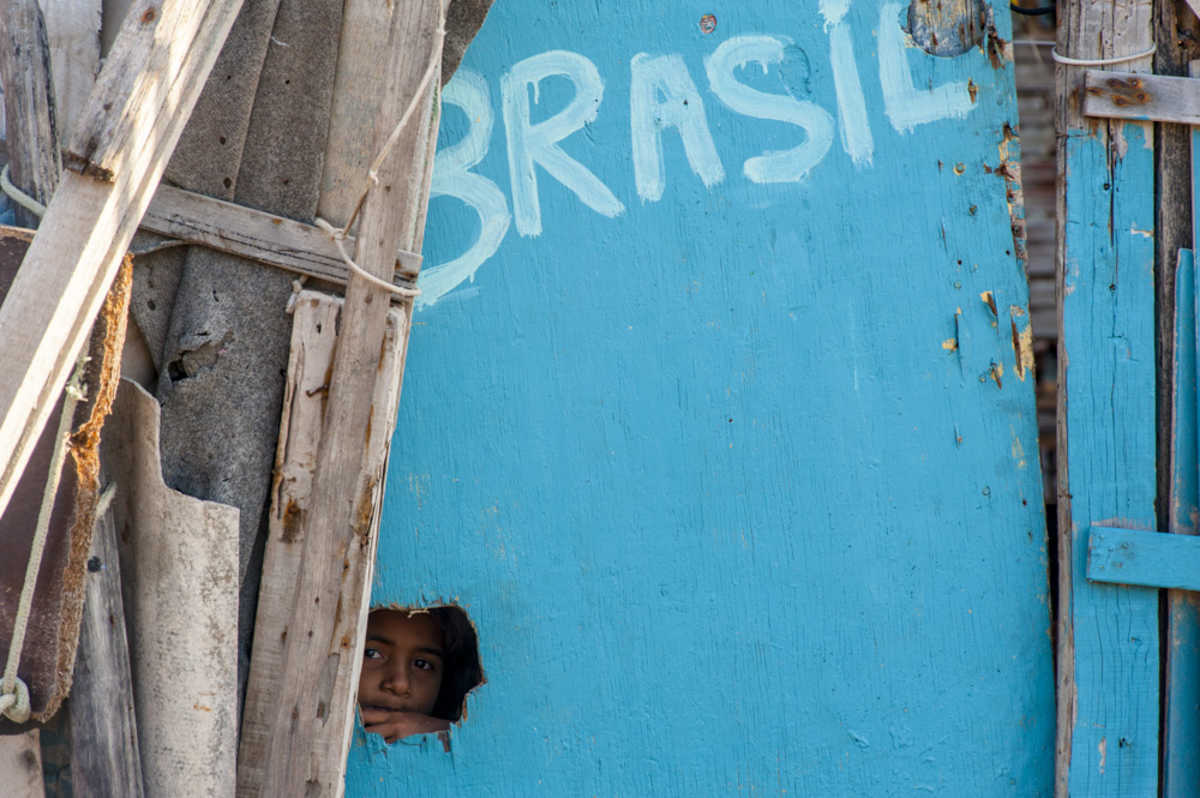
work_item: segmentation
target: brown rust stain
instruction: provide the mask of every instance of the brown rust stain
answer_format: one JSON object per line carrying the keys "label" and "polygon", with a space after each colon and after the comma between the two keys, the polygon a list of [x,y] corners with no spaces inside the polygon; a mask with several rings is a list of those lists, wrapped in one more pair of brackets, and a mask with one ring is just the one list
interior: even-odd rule
{"label": "brown rust stain", "polygon": [[970,100],[973,104],[976,102],[978,91],[978,86],[974,83],[973,79],[968,79],[967,88]]}
{"label": "brown rust stain", "polygon": [[373,475],[366,479],[363,485],[356,504],[352,527],[355,534],[359,539],[360,546],[364,548],[369,545],[369,538],[370,524],[374,507],[373,495],[377,480]]}
{"label": "brown rust stain", "polygon": [[299,540],[303,522],[304,512],[297,504],[294,499],[288,499],[283,512],[281,521],[282,529],[281,540],[285,543],[293,543]]}
{"label": "brown rust stain", "polygon": [[994,27],[990,23],[987,30],[986,45],[986,50],[991,66],[995,69],[1002,69],[1007,61],[1005,52],[1008,42],[999,36]]}
{"label": "brown rust stain", "polygon": [[993,381],[997,384],[998,388],[1002,388],[1002,377],[1004,370],[1001,364],[994,362],[990,364],[989,375]]}
{"label": "brown rust stain", "polygon": [[992,290],[987,290],[980,293],[980,298],[990,311],[993,317],[998,317],[998,311]]}
{"label": "brown rust stain", "polygon": [[1106,81],[1109,92],[1109,100],[1118,107],[1144,105],[1152,101],[1153,96],[1145,90],[1144,82],[1139,78],[1111,78]]}

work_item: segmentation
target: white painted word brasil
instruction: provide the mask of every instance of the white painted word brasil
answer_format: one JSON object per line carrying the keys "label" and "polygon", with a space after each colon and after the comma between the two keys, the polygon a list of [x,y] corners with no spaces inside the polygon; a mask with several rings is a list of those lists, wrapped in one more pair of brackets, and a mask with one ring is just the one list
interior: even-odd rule
{"label": "white painted word brasil", "polygon": [[[519,61],[500,77],[499,86],[511,190],[512,212],[500,186],[472,171],[488,154],[495,118],[485,77],[462,67],[442,94],[444,102],[462,109],[470,125],[462,139],[437,153],[431,195],[454,197],[469,206],[480,219],[480,232],[462,255],[421,273],[418,306],[432,305],[464,281],[473,279],[478,268],[497,252],[513,221],[522,237],[540,236],[542,228],[538,167],[577,197],[584,205],[607,218],[623,214],[626,206],[594,172],[558,145],[599,117],[605,84],[595,64],[579,53],[554,49]],[[746,179],[758,184],[802,182],[813,173],[832,148],[836,126],[842,147],[858,170],[871,166],[875,147],[854,49],[853,33],[845,19],[851,0],[819,0],[830,45],[829,55],[837,106],[837,119],[820,105],[785,94],[765,93],[738,79],[738,71],[755,64],[765,73],[783,63],[791,38],[779,35],[745,35],[728,38],[702,59],[709,90],[723,107],[741,116],[785,123],[799,129],[801,143],[789,149],[765,152],[746,159],[739,170]],[[642,202],[657,202],[663,197],[667,179],[663,155],[663,133],[670,128],[678,134],[689,168],[708,190],[726,181],[726,172],[710,129],[704,99],[681,54],[635,54],[630,61],[629,121],[634,189]],[[908,59],[913,48],[899,22],[902,5],[886,2],[879,12],[878,75],[886,118],[898,134],[910,133],[915,127],[945,118],[966,116],[974,106],[965,80],[917,89]],[[575,92],[564,108],[536,123],[531,112],[540,102],[539,85],[548,78],[565,78]]]}

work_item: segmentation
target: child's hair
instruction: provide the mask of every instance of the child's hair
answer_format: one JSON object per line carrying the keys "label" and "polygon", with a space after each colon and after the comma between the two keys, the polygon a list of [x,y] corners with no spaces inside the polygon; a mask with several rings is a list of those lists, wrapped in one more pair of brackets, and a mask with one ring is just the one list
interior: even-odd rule
{"label": "child's hair", "polygon": [[439,694],[431,714],[436,717],[452,721],[460,721],[465,707],[465,696],[474,688],[484,681],[483,674],[478,654],[477,637],[474,628],[465,612],[457,606],[441,606],[428,609],[429,614],[439,623],[443,637],[443,678]]}

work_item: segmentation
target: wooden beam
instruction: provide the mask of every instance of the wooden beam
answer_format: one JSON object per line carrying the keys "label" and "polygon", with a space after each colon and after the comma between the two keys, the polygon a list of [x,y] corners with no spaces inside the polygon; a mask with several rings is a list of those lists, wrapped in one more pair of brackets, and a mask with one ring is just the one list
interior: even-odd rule
{"label": "wooden beam", "polygon": [[1093,525],[1089,531],[1087,578],[1095,582],[1200,591],[1200,538],[1187,535],[1175,535],[1153,531],[1133,530]]}
{"label": "wooden beam", "polygon": [[1085,116],[1163,122],[1191,125],[1200,124],[1200,79],[1135,73],[1108,72],[1094,69],[1086,71],[1084,109]]}
{"label": "wooden beam", "polygon": [[[89,132],[85,157],[92,173],[108,170],[108,182],[70,172],[65,173],[0,313],[0,410],[0,514],[6,507],[19,476],[80,351],[117,268],[243,0],[175,1],[159,6],[146,1],[135,5],[122,28],[117,47],[102,71],[84,129]],[[144,67],[160,73],[151,81],[130,70]],[[103,124],[107,105],[120,124]],[[153,49],[154,53],[137,55],[134,44]],[[200,23],[193,24],[202,9],[205,13]]]}
{"label": "wooden beam", "polygon": [[[49,46],[44,19],[37,0],[0,0],[0,82],[6,89],[4,97],[10,176],[12,183],[43,205],[53,195],[61,168],[58,150],[58,138]],[[37,217],[26,209],[18,207],[15,214],[19,225],[32,228],[37,226]]]}
{"label": "wooden beam", "polygon": [[[315,445],[308,507],[284,501],[291,492],[276,492],[272,518],[282,519],[283,532],[270,534],[259,604],[239,759],[239,796],[264,796],[305,794],[342,795],[345,762],[356,711],[356,693],[387,452],[395,417],[395,403],[379,396],[398,396],[412,301],[402,301],[403,328],[397,356],[387,361],[388,292],[353,274],[348,287],[320,429],[299,430],[289,421],[287,437],[308,436],[310,451]],[[335,97],[341,103],[368,108],[369,85],[351,78],[368,65],[389,64],[382,73],[393,76],[374,116],[373,146],[348,162],[362,166],[350,174],[364,181],[366,160],[381,150],[409,101],[416,101],[416,111],[379,171],[379,184],[366,196],[354,256],[359,266],[378,277],[389,279],[397,248],[420,251],[437,130],[436,88],[444,13],[442,0],[409,0],[347,13]],[[325,216],[344,224],[358,199],[353,176],[344,175],[325,184],[339,187],[340,202],[323,202]],[[287,562],[286,568],[270,562],[278,556]],[[431,63],[435,68],[432,81],[425,82]],[[345,144],[331,135],[330,148]]]}
{"label": "wooden beam", "polygon": [[[140,223],[142,229],[260,262],[343,286],[347,283],[348,269],[330,236],[314,226],[251,208],[161,184]],[[400,252],[394,262],[395,272],[390,277],[395,285],[412,287],[422,260],[416,253]],[[353,238],[345,246],[353,247]]]}
{"label": "wooden beam", "polygon": [[[1059,140],[1056,268],[1059,285],[1059,393],[1058,432],[1059,579],[1057,689],[1056,796],[1109,797],[1158,794],[1158,591],[1092,583],[1086,580],[1086,532],[1094,524],[1157,529],[1155,420],[1154,145],[1152,125],[1142,122],[1092,120],[1084,116],[1085,68],[1064,65],[1058,70]],[[1059,4],[1057,52],[1076,59],[1113,59],[1147,51],[1152,41],[1153,3],[1149,0],[1070,0]],[[1119,70],[1138,73],[1151,71],[1149,56],[1119,64]]]}

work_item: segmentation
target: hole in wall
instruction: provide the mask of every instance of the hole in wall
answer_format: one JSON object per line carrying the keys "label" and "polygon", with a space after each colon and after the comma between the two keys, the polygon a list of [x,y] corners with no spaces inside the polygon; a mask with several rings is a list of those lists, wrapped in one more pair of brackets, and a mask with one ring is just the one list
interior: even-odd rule
{"label": "hole in wall", "polygon": [[372,609],[368,617],[358,696],[362,720],[367,732],[380,734],[389,743],[412,735],[448,732],[450,725],[466,719],[466,696],[485,681],[479,655],[477,632],[467,613],[455,604],[428,607],[384,607]]}

